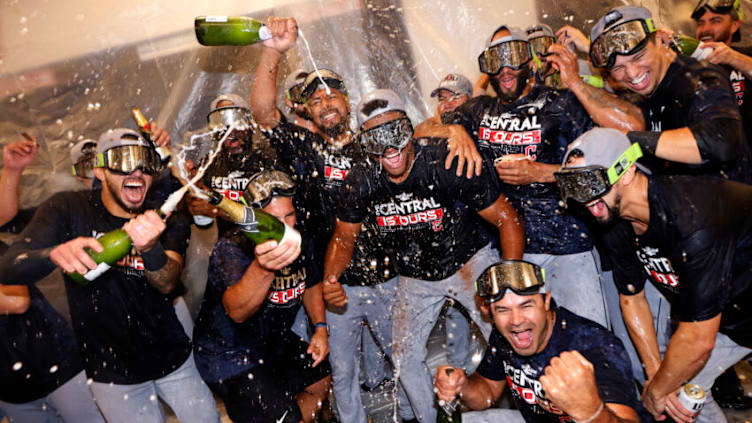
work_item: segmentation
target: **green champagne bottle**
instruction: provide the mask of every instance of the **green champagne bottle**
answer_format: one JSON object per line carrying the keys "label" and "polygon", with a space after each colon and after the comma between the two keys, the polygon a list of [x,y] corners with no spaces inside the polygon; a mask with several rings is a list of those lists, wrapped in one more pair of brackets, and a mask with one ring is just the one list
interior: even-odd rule
{"label": "green champagne bottle", "polygon": [[282,222],[274,216],[260,209],[248,207],[231,200],[213,190],[206,193],[209,198],[209,203],[213,205],[227,213],[232,221],[239,225],[244,234],[253,242],[257,244],[273,239],[280,243],[286,240],[291,239],[300,244],[302,240],[299,232],[293,228]]}
{"label": "green champagne bottle", "polygon": [[[457,399],[449,402],[441,400],[438,401],[437,419],[437,423],[461,423],[461,411]],[[445,370],[447,377],[456,369],[450,368],[446,368]]]}
{"label": "green champagne bottle", "polygon": [[97,264],[96,268],[88,271],[83,275],[77,272],[67,273],[70,278],[81,285],[86,285],[108,270],[118,261],[131,251],[132,245],[131,239],[128,235],[121,227],[105,234],[98,239],[103,248],[103,252],[98,252],[87,248],[87,252]]}
{"label": "green champagne bottle", "polygon": [[165,147],[159,147],[153,142],[150,124],[141,111],[140,108],[134,106],[131,108],[132,116],[138,127],[140,132],[145,139],[158,153],[163,164],[169,161],[171,154],[169,148]]}
{"label": "green champagne bottle", "polygon": [[678,53],[692,57],[698,60],[704,60],[714,50],[711,48],[702,48],[702,43],[698,40],[692,37],[677,34],[672,37],[671,44],[671,48]]}
{"label": "green champagne bottle", "polygon": [[194,27],[196,35],[199,43],[205,46],[220,46],[227,45],[240,46],[253,44],[271,38],[271,34],[267,27],[260,21],[244,16],[199,16],[195,18]]}

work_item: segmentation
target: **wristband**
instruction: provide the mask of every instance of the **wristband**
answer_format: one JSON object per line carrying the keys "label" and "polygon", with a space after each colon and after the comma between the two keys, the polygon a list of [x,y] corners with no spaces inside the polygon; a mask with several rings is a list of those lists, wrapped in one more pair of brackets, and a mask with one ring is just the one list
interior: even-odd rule
{"label": "wristband", "polygon": [[640,146],[644,153],[648,153],[651,155],[655,155],[659,139],[662,133],[661,132],[643,131],[631,131],[626,134],[631,143],[637,142]]}
{"label": "wristband", "polygon": [[168,258],[163,247],[159,241],[152,247],[148,250],[141,252],[141,256],[143,260],[145,269],[148,271],[155,271],[163,268],[168,262]]}
{"label": "wristband", "polygon": [[582,420],[578,420],[575,422],[580,423],[589,423],[591,422],[600,415],[603,410],[605,405],[604,402],[601,402],[600,406],[596,412],[590,417],[588,419]]}
{"label": "wristband", "polygon": [[324,327],[326,330],[327,334],[329,334],[329,328],[327,323],[325,322],[319,322],[312,325],[314,326],[314,330],[320,327]]}

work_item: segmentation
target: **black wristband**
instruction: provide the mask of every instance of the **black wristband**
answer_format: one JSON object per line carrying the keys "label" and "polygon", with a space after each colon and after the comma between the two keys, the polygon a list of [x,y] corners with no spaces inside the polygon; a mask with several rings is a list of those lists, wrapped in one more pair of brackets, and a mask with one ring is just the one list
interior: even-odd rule
{"label": "black wristband", "polygon": [[628,138],[632,143],[637,142],[640,146],[643,152],[654,156],[657,148],[658,141],[662,133],[661,132],[645,131],[631,131],[626,134]]}
{"label": "black wristband", "polygon": [[141,256],[143,260],[145,269],[148,271],[156,271],[161,269],[168,263],[168,258],[163,247],[159,241],[148,250],[141,252]]}

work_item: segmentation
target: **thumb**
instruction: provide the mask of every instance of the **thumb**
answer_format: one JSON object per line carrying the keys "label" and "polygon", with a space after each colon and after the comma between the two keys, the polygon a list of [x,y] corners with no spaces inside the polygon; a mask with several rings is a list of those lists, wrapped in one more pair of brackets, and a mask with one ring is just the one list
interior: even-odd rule
{"label": "thumb", "polygon": [[329,275],[331,276],[328,276],[325,282],[330,285],[333,285],[337,283],[337,278],[333,275]]}

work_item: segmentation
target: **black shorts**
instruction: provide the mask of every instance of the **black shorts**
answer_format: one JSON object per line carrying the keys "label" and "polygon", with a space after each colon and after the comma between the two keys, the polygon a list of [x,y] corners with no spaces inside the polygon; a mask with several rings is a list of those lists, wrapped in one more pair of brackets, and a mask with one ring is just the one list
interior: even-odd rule
{"label": "black shorts", "polygon": [[271,422],[288,423],[299,423],[302,419],[295,397],[307,387],[331,374],[331,369],[327,359],[316,367],[312,367],[313,361],[310,354],[305,353],[309,345],[290,331],[266,356],[263,363],[249,370],[218,383],[209,383],[210,389],[224,401],[229,416],[234,423],[267,423]]}

